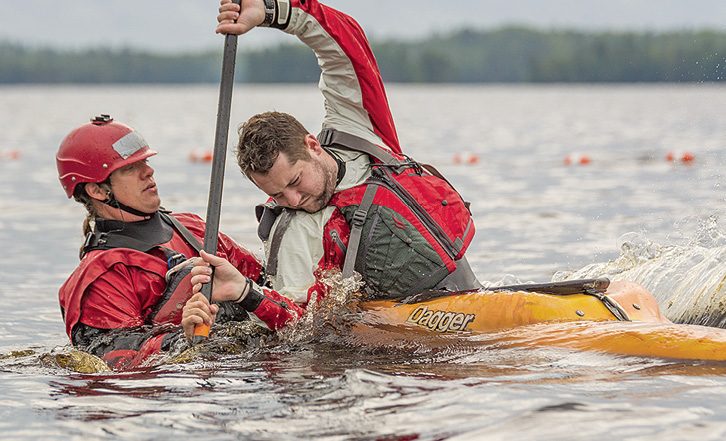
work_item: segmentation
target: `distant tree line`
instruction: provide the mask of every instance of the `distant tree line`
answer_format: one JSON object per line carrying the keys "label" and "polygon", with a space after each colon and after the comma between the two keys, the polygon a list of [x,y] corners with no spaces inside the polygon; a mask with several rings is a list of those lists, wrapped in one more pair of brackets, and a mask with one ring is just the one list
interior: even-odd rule
{"label": "distant tree line", "polygon": [[[547,31],[521,27],[506,27],[487,31],[464,30],[415,41],[379,41],[372,44],[385,80],[393,82],[475,83],[484,82],[678,82],[723,81],[726,74],[726,32],[715,31],[627,32],[593,32],[558,30]],[[219,81],[222,50],[182,54],[153,53],[132,49],[110,49],[98,48],[78,51],[26,47],[18,44],[0,43],[0,83],[214,83]],[[300,44],[288,44],[241,53],[238,58],[237,81],[254,83],[315,82],[320,70],[311,51]]]}

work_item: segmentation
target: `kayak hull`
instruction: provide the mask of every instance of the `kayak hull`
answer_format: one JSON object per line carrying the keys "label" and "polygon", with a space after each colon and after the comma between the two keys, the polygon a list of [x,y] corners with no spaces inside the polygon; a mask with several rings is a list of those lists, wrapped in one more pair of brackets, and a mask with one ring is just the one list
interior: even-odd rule
{"label": "kayak hull", "polygon": [[487,339],[496,338],[498,346],[549,346],[598,351],[622,355],[694,360],[726,360],[726,330],[694,325],[673,324],[662,315],[652,295],[639,285],[628,282],[614,282],[605,293],[625,311],[630,321],[620,321],[600,298],[586,293],[560,295],[519,291],[485,291],[452,293],[413,303],[403,301],[381,300],[362,302],[360,307],[364,313],[364,322],[373,325],[394,326],[416,332],[443,334],[487,335]]}

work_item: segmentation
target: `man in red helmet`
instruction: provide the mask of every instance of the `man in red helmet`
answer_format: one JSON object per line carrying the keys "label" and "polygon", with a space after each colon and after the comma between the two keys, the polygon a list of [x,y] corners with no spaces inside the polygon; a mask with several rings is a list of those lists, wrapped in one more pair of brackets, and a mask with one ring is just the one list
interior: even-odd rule
{"label": "man in red helmet", "polygon": [[[154,177],[154,170],[146,160],[156,154],[136,131],[106,115],[101,115],[70,132],[61,143],[56,158],[60,182],[68,196],[83,204],[88,212],[83,225],[84,243],[80,251],[81,262],[60,289],[59,298],[67,332],[74,346],[103,358],[112,367],[118,369],[138,366],[152,355],[171,349],[176,342],[191,334],[195,325],[204,322],[210,325],[219,311],[218,320],[244,320],[249,317],[241,304],[223,303],[219,306],[188,302],[191,292],[190,278],[191,258],[198,256],[204,236],[205,224],[198,216],[187,213],[171,213],[160,208],[160,199]],[[219,233],[219,252],[243,274],[253,280],[260,279],[261,267],[255,257],[224,234]]]}

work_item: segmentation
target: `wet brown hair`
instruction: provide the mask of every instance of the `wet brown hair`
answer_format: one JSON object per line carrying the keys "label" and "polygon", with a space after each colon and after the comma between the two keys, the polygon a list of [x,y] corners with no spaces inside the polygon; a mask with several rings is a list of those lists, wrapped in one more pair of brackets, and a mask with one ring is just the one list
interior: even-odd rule
{"label": "wet brown hair", "polygon": [[299,121],[289,114],[278,112],[265,112],[253,116],[238,129],[239,141],[236,151],[237,162],[241,170],[249,179],[252,173],[267,174],[281,152],[285,154],[291,164],[295,164],[298,160],[309,160],[311,157],[305,145],[305,138],[309,133]]}
{"label": "wet brown hair", "polygon": [[[74,191],[73,198],[84,206],[87,212],[82,225],[82,233],[85,238],[93,229],[93,224],[96,218],[100,217],[92,201],[93,200],[87,193],[85,189],[86,183],[78,184]],[[98,184],[100,187],[109,192],[111,191],[110,176],[105,181]],[[80,252],[82,254],[85,243],[81,247]]]}

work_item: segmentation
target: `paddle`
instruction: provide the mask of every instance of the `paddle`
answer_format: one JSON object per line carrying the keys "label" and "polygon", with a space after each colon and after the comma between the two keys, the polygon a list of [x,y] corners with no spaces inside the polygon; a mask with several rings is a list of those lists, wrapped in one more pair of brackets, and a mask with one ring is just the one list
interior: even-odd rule
{"label": "paddle", "polygon": [[[206,223],[204,242],[204,250],[211,254],[216,254],[217,248],[225,165],[228,136],[230,113],[237,47],[237,35],[227,34],[225,38],[217,116],[209,196],[207,208]],[[210,327],[204,324],[195,326],[193,344],[197,344],[205,340],[209,336]],[[201,292],[211,303],[212,281],[203,285]],[[233,0],[238,6],[242,0]]]}

